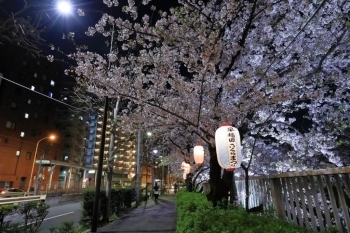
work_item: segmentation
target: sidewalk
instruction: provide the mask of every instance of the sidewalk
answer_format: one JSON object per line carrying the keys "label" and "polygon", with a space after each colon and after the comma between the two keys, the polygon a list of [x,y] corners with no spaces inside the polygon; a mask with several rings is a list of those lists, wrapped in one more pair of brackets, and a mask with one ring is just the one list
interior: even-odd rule
{"label": "sidewalk", "polygon": [[175,195],[161,195],[159,198],[158,203],[156,203],[151,199],[144,203],[144,202],[137,208],[133,209],[128,212],[124,214],[118,219],[111,223],[105,226],[98,228],[96,232],[105,233],[117,233],[136,232],[141,233],[146,232],[169,233],[175,233],[176,229],[176,218],[175,199]]}

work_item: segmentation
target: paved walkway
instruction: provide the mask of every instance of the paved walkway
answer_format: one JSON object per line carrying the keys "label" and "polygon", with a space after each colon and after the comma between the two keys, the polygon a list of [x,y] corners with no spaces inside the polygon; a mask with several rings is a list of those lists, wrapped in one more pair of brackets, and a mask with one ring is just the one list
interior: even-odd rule
{"label": "paved walkway", "polygon": [[138,208],[133,209],[128,212],[124,214],[118,219],[107,225],[97,229],[97,232],[106,233],[121,233],[134,232],[141,233],[146,232],[169,233],[175,233],[176,229],[176,218],[175,199],[175,195],[163,195],[159,197],[158,203],[155,203],[152,199],[147,201],[146,203],[142,203]]}

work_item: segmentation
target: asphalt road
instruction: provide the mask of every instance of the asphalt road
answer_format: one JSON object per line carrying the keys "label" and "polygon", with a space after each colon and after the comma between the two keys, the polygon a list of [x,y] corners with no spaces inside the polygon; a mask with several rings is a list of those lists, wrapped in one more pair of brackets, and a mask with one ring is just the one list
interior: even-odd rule
{"label": "asphalt road", "polygon": [[81,202],[71,202],[73,203],[60,204],[62,205],[50,207],[48,215],[47,215],[42,224],[38,233],[42,233],[49,232],[49,228],[52,227],[56,226],[60,226],[62,222],[74,221],[74,226],[79,226],[79,219],[80,221],[82,207],[81,206]]}

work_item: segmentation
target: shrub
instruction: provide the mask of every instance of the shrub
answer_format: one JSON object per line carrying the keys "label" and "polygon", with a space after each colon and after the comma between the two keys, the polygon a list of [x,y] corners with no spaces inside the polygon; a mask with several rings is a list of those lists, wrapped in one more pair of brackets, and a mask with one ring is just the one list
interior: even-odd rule
{"label": "shrub", "polygon": [[176,195],[177,221],[177,233],[195,232],[210,232],[215,233],[219,232],[226,233],[252,233],[256,232],[283,233],[307,233],[312,231],[308,230],[286,222],[267,214],[248,213],[241,207],[222,209],[213,207],[211,203],[207,201],[205,194],[189,192],[182,190]]}
{"label": "shrub", "polygon": [[[110,204],[111,214],[119,214],[120,211],[126,208],[130,208],[132,203],[132,202],[136,200],[136,194],[135,189],[123,189],[119,190],[113,189],[111,191],[111,197]],[[88,190],[83,193],[83,201],[82,205],[83,209],[82,213],[82,217],[79,223],[84,226],[88,225],[91,221],[93,213],[93,209],[95,196],[95,190]],[[99,201],[100,201],[99,215],[98,220],[102,220],[103,216],[103,212],[106,207],[107,199],[105,190],[101,190],[100,195]]]}
{"label": "shrub", "polygon": [[63,222],[60,226],[56,227],[51,227],[49,230],[50,233],[73,233],[74,231],[74,221],[66,221],[68,222]]}
{"label": "shrub", "polygon": [[15,211],[16,207],[12,204],[7,204],[9,205],[0,205],[0,232],[5,229],[9,227],[10,223],[10,221],[5,222],[4,220],[6,216],[10,215],[11,214]]}
{"label": "shrub", "polygon": [[[48,213],[49,206],[46,203],[42,202],[39,203],[35,201],[28,202],[24,202],[19,205],[5,205],[0,207],[0,217],[1,219],[0,232],[15,233],[33,233],[37,232],[42,222]],[[23,222],[14,224],[9,221],[4,223],[4,218],[9,215],[13,214],[14,213],[22,216]]]}
{"label": "shrub", "polygon": [[[87,190],[83,193],[83,197],[82,208],[83,208],[82,213],[82,217],[79,223],[84,226],[84,225],[88,225],[91,221],[93,214],[94,203],[95,195],[95,190]],[[100,192],[99,203],[99,211],[98,218],[100,221],[103,217],[103,210],[105,209],[106,203],[106,199],[107,199],[105,190],[101,190]]]}

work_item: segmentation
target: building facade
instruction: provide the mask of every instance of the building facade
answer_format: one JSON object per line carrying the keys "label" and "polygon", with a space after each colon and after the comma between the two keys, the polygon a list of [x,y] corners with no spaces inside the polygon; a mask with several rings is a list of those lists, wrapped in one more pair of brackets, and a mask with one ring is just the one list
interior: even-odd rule
{"label": "building facade", "polygon": [[[67,83],[63,82],[64,70],[59,64],[49,62],[46,58],[40,57],[36,58],[17,47],[2,45],[0,49],[0,71],[1,75],[0,82],[0,187],[13,187],[25,190],[33,189],[38,177],[41,181],[40,190],[47,189],[67,188],[76,185],[82,185],[85,170],[89,169],[84,162],[86,138],[88,127],[86,120],[87,116],[74,113],[65,103]],[[54,141],[49,139],[49,135],[55,135]],[[42,167],[42,172],[38,173],[39,166]]]}

